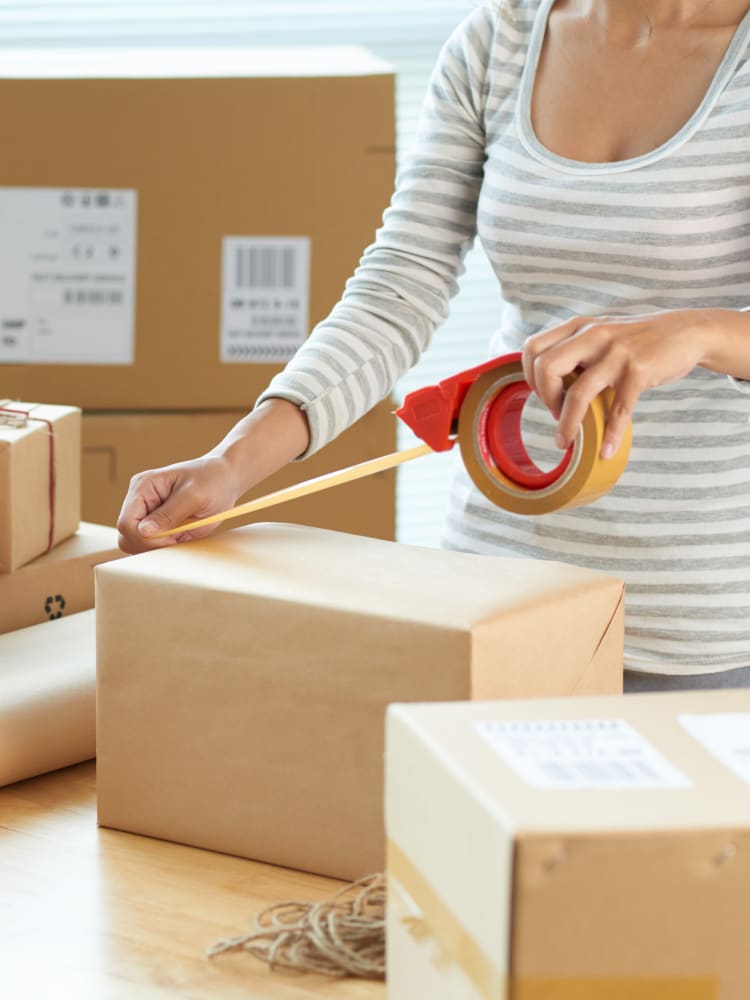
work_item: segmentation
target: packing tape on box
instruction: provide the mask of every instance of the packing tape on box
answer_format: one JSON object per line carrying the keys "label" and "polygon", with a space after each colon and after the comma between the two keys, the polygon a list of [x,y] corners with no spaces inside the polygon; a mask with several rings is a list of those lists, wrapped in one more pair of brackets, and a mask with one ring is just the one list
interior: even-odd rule
{"label": "packing tape on box", "polygon": [[398,465],[430,453],[433,451],[426,443],[413,448],[383,456],[340,470],[335,471],[247,502],[226,511],[181,525],[159,533],[152,537],[159,538],[177,534],[239,516],[256,512],[271,506],[303,497],[319,491],[385,471]]}
{"label": "packing tape on box", "polygon": [[429,941],[436,946],[434,957],[436,962],[456,965],[470,981],[480,996],[486,1000],[496,1000],[504,995],[505,974],[441,899],[414,865],[393,841],[387,842],[387,888],[389,909],[397,907],[410,935],[416,942]]}
{"label": "packing tape on box", "polygon": [[484,1000],[601,1000],[719,1000],[719,982],[714,976],[657,976],[642,974],[607,976],[510,976],[486,952],[393,840],[387,842],[387,880],[388,908],[395,908],[416,946],[422,943],[430,948],[430,957],[440,968],[447,964],[457,966]]}
{"label": "packing tape on box", "polygon": [[[464,464],[475,485],[496,505],[518,514],[536,515],[591,502],[610,490],[624,469],[629,456],[632,432],[629,425],[615,454],[607,460],[600,458],[608,410],[613,398],[613,390],[606,390],[594,399],[587,410],[575,439],[562,460],[553,470],[543,471],[531,459],[523,443],[521,425],[523,409],[531,390],[524,378],[520,357],[515,355],[476,378],[460,407],[457,438]],[[185,523],[153,536],[159,538],[179,534],[263,509],[389,469],[434,451],[429,445],[423,444],[319,477],[240,505],[218,514]],[[576,376],[570,376],[565,383],[569,386]]]}
{"label": "packing tape on box", "polygon": [[96,751],[95,724],[95,612],[90,610],[32,626],[0,636],[0,786],[93,758]]}

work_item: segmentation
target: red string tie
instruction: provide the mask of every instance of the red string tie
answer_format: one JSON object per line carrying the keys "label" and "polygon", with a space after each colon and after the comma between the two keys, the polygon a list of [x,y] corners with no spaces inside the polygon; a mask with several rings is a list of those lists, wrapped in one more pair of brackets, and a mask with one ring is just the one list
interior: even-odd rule
{"label": "red string tie", "polygon": [[[49,452],[49,526],[47,552],[52,549],[54,538],[55,506],[56,492],[56,472],[55,435],[53,423],[48,419],[32,415],[30,411],[12,407],[0,406],[0,421],[14,428],[23,429],[29,421],[39,422],[45,424],[48,430]],[[3,414],[7,415],[4,419]]]}

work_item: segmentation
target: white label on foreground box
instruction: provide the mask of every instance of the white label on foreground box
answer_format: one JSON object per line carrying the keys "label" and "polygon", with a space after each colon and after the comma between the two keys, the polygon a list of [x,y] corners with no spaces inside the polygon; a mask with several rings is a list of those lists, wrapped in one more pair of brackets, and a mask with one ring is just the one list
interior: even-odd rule
{"label": "white label on foreground box", "polygon": [[476,727],[480,734],[518,775],[529,784],[538,788],[567,790],[590,789],[631,789],[684,788],[690,785],[689,779],[666,759],[624,719],[608,720],[565,720],[498,722],[476,722]]}
{"label": "white label on foreground box", "polygon": [[310,255],[310,240],[306,237],[225,237],[222,242],[222,299],[220,345],[220,361],[232,363],[283,363],[289,360],[306,338],[308,331]]}
{"label": "white label on foreground box", "polygon": [[744,781],[750,784],[750,713],[721,713],[717,714],[695,715],[686,714],[679,716],[679,721],[687,731],[728,768]]}
{"label": "white label on foreground box", "polygon": [[0,188],[0,363],[49,364],[131,364],[134,359],[134,317],[136,232],[136,192],[128,190],[25,188]]}

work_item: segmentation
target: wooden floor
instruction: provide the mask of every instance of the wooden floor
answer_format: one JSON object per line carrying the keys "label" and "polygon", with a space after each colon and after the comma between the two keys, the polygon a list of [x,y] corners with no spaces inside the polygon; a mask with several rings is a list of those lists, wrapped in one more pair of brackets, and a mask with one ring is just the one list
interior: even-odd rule
{"label": "wooden floor", "polygon": [[335,1000],[385,1000],[384,984],[272,972],[247,953],[230,953],[208,960],[204,950],[219,938],[242,933],[251,926],[253,916],[267,904],[286,899],[321,899],[339,886],[338,882],[129,834],[97,828],[95,818],[95,767],[90,762],[0,789],[0,997],[4,1000],[165,1000],[171,998],[238,1000],[301,1000],[323,996]]}

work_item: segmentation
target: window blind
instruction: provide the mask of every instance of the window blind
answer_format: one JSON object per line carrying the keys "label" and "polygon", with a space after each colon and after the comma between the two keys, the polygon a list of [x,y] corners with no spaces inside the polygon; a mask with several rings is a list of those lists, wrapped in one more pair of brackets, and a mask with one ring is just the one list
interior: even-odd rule
{"label": "window blind", "polygon": [[[12,3],[0,0],[0,60],[3,47],[37,46],[184,45],[314,45],[349,44],[364,45],[393,66],[397,74],[397,148],[399,161],[408,150],[431,68],[452,28],[474,7],[475,0],[239,0],[232,2],[197,0],[91,0]],[[434,382],[483,360],[498,307],[498,289],[482,251],[475,248],[469,255],[459,294],[453,302],[451,316],[417,366],[400,381],[393,393],[398,403],[408,391]],[[438,544],[455,456],[451,453],[425,457],[398,470],[397,537],[405,543],[434,546]],[[408,430],[399,426],[399,448],[414,442]]]}

